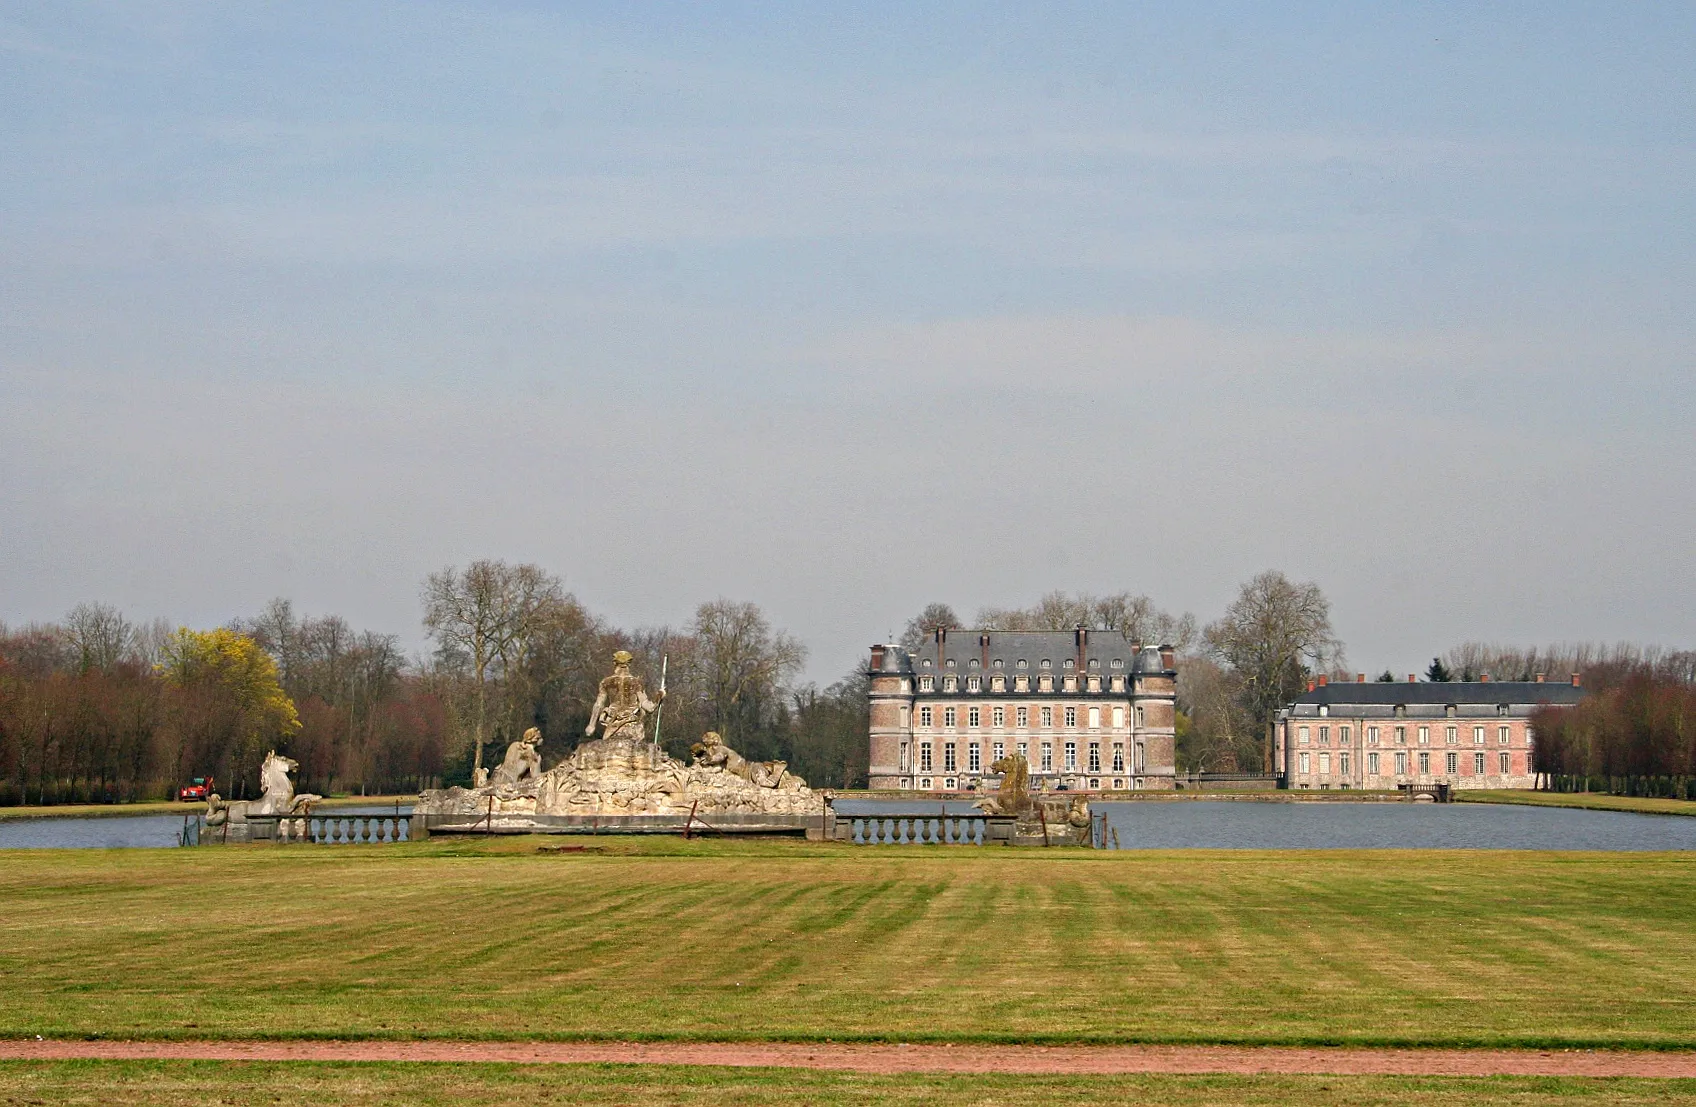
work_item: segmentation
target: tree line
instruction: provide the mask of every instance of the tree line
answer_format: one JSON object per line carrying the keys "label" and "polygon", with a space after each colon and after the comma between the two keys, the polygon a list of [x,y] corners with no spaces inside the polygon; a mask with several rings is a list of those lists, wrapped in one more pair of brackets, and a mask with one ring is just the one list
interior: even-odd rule
{"label": "tree line", "polygon": [[429,575],[420,592],[429,650],[409,659],[393,634],[356,630],[339,616],[302,617],[286,598],[220,628],[200,632],[161,621],[134,625],[108,604],[83,604],[58,622],[0,629],[0,804],[126,801],[165,798],[193,776],[212,777],[226,798],[254,795],[260,759],[273,747],[299,761],[299,787],[324,794],[405,792],[471,780],[474,767],[533,726],[542,731],[545,764],[556,764],[581,741],[598,685],[616,649],[630,649],[651,690],[667,666],[662,742],[677,757],[710,728],[750,758],[783,760],[815,786],[844,788],[864,783],[867,766],[867,675],[859,669],[824,689],[798,681],[806,649],[752,604],[720,599],[701,604],[685,626],[624,630],[591,613],[551,574],[536,566],[481,561]]}

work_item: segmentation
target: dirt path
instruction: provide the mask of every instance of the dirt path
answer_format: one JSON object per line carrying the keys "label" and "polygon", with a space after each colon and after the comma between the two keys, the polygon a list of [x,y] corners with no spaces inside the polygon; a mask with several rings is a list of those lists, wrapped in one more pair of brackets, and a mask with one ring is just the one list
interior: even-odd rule
{"label": "dirt path", "polygon": [[301,1042],[164,1042],[0,1040],[0,1060],[119,1059],[365,1061],[662,1064],[787,1067],[880,1073],[927,1072],[1043,1074],[1342,1074],[1627,1076],[1696,1078],[1696,1052],[1432,1050],[1199,1046],[1030,1046],[744,1043],[531,1043],[331,1041]]}

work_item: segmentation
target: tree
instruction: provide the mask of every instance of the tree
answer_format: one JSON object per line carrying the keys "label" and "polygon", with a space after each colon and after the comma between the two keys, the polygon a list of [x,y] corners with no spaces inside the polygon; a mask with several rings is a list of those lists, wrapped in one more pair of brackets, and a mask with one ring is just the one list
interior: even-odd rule
{"label": "tree", "polygon": [[276,662],[253,638],[225,627],[203,632],[182,627],[168,646],[162,672],[169,686],[177,693],[174,716],[177,742],[173,778],[181,778],[184,756],[193,756],[195,763],[229,764],[231,772],[244,779],[243,769],[257,762],[262,747],[284,745],[301,728],[296,708],[279,683]]}
{"label": "tree", "polygon": [[134,628],[114,606],[102,603],[84,603],[73,608],[65,618],[65,630],[77,655],[79,670],[85,672],[92,670],[110,671],[129,655],[134,639]]}
{"label": "tree", "polygon": [[700,605],[691,629],[693,648],[688,675],[691,690],[702,710],[704,721],[730,744],[746,743],[745,751],[758,758],[771,751],[760,748],[774,711],[786,708],[781,695],[789,677],[800,670],[806,658],[805,646],[784,632],[774,631],[757,605],[721,599]]}
{"label": "tree", "polygon": [[1451,682],[1454,678],[1452,672],[1445,666],[1440,657],[1434,657],[1431,664],[1426,670],[1425,675],[1426,680],[1430,682],[1441,683]]}
{"label": "tree", "polygon": [[1376,678],[1376,682],[1385,683],[1391,683],[1396,682],[1397,678],[1392,672],[1387,669]]}
{"label": "tree", "polygon": [[1293,583],[1281,572],[1267,570],[1242,585],[1238,596],[1221,618],[1207,627],[1203,635],[1210,652],[1236,673],[1242,683],[1241,700],[1263,741],[1263,771],[1271,772],[1273,724],[1278,711],[1302,691],[1307,672],[1343,663],[1341,643],[1335,638],[1329,619],[1329,604],[1316,583]]}
{"label": "tree", "polygon": [[1194,644],[1197,634],[1195,619],[1191,614],[1174,615],[1157,608],[1148,596],[1123,592],[1097,597],[1082,593],[1073,595],[1060,591],[1051,591],[1030,608],[983,608],[978,612],[977,626],[990,631],[1047,631],[1070,630],[1080,626],[1093,630],[1120,632],[1133,641],[1173,645],[1179,652],[1187,652]]}
{"label": "tree", "polygon": [[488,716],[488,696],[492,677],[513,669],[555,605],[565,600],[559,579],[530,564],[511,565],[499,560],[478,560],[460,572],[451,567],[430,575],[423,586],[424,627],[443,650],[462,654],[468,660],[474,691],[474,771],[482,768]]}
{"label": "tree", "polygon": [[960,621],[951,607],[942,603],[931,603],[907,623],[900,638],[901,644],[909,650],[916,650],[939,629],[956,630],[960,625]]}

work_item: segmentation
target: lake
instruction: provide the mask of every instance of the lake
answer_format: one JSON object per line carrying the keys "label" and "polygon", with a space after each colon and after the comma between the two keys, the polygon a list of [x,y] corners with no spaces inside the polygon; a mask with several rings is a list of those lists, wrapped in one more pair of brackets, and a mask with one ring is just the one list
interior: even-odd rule
{"label": "lake", "polygon": [[[185,817],[179,814],[144,816],[90,817],[49,817],[0,820],[0,849],[41,848],[170,848],[179,846]],[[393,814],[394,805],[324,808],[322,814]],[[401,804],[401,814],[410,814],[410,805]]]}

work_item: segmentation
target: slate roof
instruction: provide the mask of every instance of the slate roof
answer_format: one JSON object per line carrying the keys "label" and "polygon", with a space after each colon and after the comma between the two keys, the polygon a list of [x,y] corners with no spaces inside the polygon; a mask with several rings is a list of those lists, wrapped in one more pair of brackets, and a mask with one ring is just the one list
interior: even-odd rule
{"label": "slate roof", "polygon": [[[1065,661],[1077,659],[1075,631],[1009,632],[965,630],[952,630],[947,634],[945,647],[940,651],[933,635],[912,653],[912,668],[918,672],[945,672],[944,659],[956,660],[956,672],[968,672],[971,659],[984,660],[984,650],[980,643],[980,634],[988,634],[988,666],[978,671],[995,672],[994,664],[999,658],[1006,673],[1017,673],[1020,658],[1027,662],[1027,672],[1040,673],[1043,659],[1051,661],[1051,672],[1065,672]],[[1131,672],[1138,655],[1136,645],[1120,633],[1112,631],[1090,631],[1084,649],[1086,673],[1090,661],[1098,661],[1100,672]],[[1151,644],[1144,644],[1144,651],[1154,650],[1154,670],[1159,672],[1158,649]],[[931,661],[931,668],[925,669],[925,660]]]}
{"label": "slate roof", "polygon": [[1316,688],[1297,697],[1293,705],[1371,705],[1384,706],[1407,705],[1478,705],[1575,704],[1583,698],[1587,690],[1563,680],[1538,683],[1533,681],[1445,682],[1339,682]]}

